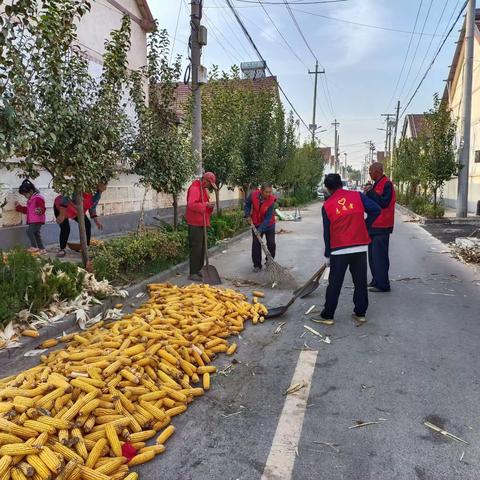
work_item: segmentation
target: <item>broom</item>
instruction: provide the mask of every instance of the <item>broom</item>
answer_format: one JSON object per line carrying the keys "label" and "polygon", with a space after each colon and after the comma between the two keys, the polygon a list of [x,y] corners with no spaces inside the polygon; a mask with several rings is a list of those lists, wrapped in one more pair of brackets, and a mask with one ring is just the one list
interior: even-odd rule
{"label": "broom", "polygon": [[266,270],[269,275],[270,279],[272,283],[272,288],[278,286],[281,288],[293,289],[297,287],[297,283],[295,279],[292,275],[287,269],[276,262],[268,250],[259,233],[256,227],[252,223],[251,227],[253,232],[255,236],[259,242],[265,254],[266,258]]}

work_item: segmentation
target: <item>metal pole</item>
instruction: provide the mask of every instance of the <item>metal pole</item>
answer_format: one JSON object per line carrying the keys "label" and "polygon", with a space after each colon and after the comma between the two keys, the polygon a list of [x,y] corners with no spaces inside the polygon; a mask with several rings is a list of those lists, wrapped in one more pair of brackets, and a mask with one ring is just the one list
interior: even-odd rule
{"label": "metal pole", "polygon": [[196,171],[196,176],[201,177],[203,173],[202,152],[202,122],[201,99],[201,85],[199,82],[199,70],[201,63],[201,47],[198,36],[201,23],[202,13],[202,0],[191,0],[191,35],[190,39],[191,45],[191,64],[192,88],[194,101],[193,112],[193,121],[192,136],[193,152],[197,162]]}
{"label": "metal pole", "polygon": [[315,144],[315,135],[317,127],[316,122],[316,113],[317,97],[318,75],[325,73],[324,69],[318,71],[318,59],[315,65],[315,70],[313,71],[308,70],[308,73],[315,75],[314,86],[313,109],[313,114],[312,123],[310,127],[311,128],[312,144]]}
{"label": "metal pole", "polygon": [[336,118],[332,124],[335,128],[335,142],[334,151],[335,173],[338,173],[338,147],[339,142],[338,135],[337,127],[341,124],[336,121]]}
{"label": "metal pole", "polygon": [[475,0],[469,0],[467,10],[465,28],[465,60],[463,101],[464,105],[463,112],[463,144],[459,159],[460,167],[458,178],[458,190],[456,214],[457,218],[463,218],[468,216],[468,191],[470,150],[471,142],[471,121],[472,99],[473,64],[474,56],[474,37],[475,15]]}

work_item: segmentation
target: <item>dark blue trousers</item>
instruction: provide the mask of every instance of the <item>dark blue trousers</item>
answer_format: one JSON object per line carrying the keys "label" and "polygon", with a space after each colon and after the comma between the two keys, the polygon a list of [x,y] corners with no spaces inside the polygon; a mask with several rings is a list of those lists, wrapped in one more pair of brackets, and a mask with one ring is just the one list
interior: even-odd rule
{"label": "dark blue trousers", "polygon": [[389,244],[390,234],[385,234],[372,234],[371,237],[372,241],[369,246],[368,256],[369,260],[369,264],[372,276],[372,286],[384,291],[390,291],[389,270],[390,265],[389,258]]}
{"label": "dark blue trousers", "polygon": [[367,266],[367,254],[365,252],[347,254],[330,256],[330,266],[329,283],[326,292],[326,300],[323,312],[324,316],[330,318],[334,318],[334,314],[338,304],[339,297],[347,268],[349,267],[354,285],[354,293],[353,297],[354,311],[357,315],[364,316],[368,307]]}

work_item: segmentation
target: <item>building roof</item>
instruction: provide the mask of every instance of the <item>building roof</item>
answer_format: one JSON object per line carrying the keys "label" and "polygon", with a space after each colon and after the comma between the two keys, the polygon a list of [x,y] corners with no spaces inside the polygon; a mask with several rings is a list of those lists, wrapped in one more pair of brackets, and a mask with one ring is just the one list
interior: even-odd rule
{"label": "building roof", "polygon": [[[179,83],[175,91],[175,109],[178,117],[183,118],[185,114],[185,110],[191,94],[191,84]],[[255,92],[257,92],[271,88],[278,88],[277,80],[277,76],[267,76],[269,77],[258,78],[253,80],[247,79],[242,79],[237,81],[242,85],[250,88]]]}
{"label": "building roof", "polygon": [[412,138],[417,138],[421,133],[425,133],[427,127],[426,122],[426,118],[425,114],[409,114],[405,116],[404,125],[402,131],[402,137],[405,137],[407,129],[409,127],[411,134]]}
{"label": "building roof", "polygon": [[107,0],[107,2],[120,11],[124,14],[129,16],[132,20],[139,24],[145,31],[149,32],[153,30],[155,26],[155,21],[148,4],[147,0],[136,0],[136,2],[141,14],[141,18],[139,18],[130,11],[125,7],[121,5],[120,0]]}
{"label": "building roof", "polygon": [[[449,90],[456,76],[457,68],[461,60],[460,56],[461,56],[465,35],[465,22],[464,20],[462,27],[456,47],[452,63],[450,69],[445,88],[443,98],[447,101],[449,98]],[[478,30],[480,28],[480,8],[477,8],[475,16],[475,22]],[[478,41],[480,42],[478,31],[474,33]]]}
{"label": "building roof", "polygon": [[325,163],[328,163],[331,157],[331,147],[320,147],[319,149],[324,159]]}

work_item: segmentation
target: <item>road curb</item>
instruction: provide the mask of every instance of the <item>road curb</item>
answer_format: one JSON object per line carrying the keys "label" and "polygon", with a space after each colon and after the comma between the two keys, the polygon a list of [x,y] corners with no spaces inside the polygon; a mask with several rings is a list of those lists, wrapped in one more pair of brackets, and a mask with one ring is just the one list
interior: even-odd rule
{"label": "road curb", "polygon": [[403,205],[397,203],[396,208],[403,214],[411,216],[421,224],[425,225],[432,224],[448,224],[452,223],[450,218],[446,217],[441,218],[437,219],[428,218],[417,214],[407,207]]}
{"label": "road curb", "polygon": [[[154,283],[161,283],[173,275],[177,274],[186,273],[190,261],[186,260],[126,288],[129,295],[124,299],[117,297],[110,297],[104,300],[101,305],[97,305],[91,306],[88,312],[91,318],[110,309],[119,303],[135,304],[135,297],[141,292],[146,292],[147,285]],[[0,360],[14,357],[23,356],[25,352],[38,348],[43,341],[49,338],[54,338],[63,334],[63,332],[68,333],[79,330],[74,313],[65,316],[63,320],[58,321],[48,326],[39,329],[40,336],[35,338],[25,337],[21,337],[22,346],[18,348],[0,350]],[[237,242],[246,238],[250,235],[250,229],[246,230],[229,239],[224,240],[208,250],[210,255],[214,255],[224,250]]]}

